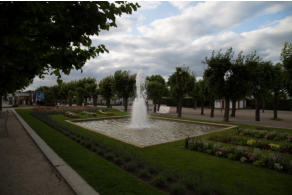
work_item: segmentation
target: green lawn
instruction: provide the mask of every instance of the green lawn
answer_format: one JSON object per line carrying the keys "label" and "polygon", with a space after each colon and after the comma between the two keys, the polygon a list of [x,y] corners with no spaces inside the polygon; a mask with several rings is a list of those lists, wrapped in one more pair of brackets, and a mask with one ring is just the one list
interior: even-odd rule
{"label": "green lawn", "polygon": [[[223,194],[292,194],[292,176],[272,170],[238,162],[205,154],[184,149],[183,147],[184,141],[173,142],[144,148],[143,149],[135,147],[99,134],[65,122],[68,118],[58,114],[51,117],[69,127],[73,131],[77,131],[82,134],[89,136],[93,139],[105,142],[115,148],[124,148],[132,151],[132,153],[142,155],[147,161],[159,164],[169,169],[177,171],[179,174],[184,175],[195,174],[199,179],[199,185],[205,186],[206,188],[211,187]],[[31,110],[16,110],[42,138],[67,162],[99,192],[102,194],[128,193],[151,194],[161,193],[159,191],[126,172],[121,169],[88,151],[82,147],[30,115]],[[254,126],[242,125],[242,127],[257,128]],[[290,130],[278,129],[277,130],[285,132]],[[211,135],[206,135],[202,137],[207,137]],[[218,132],[212,134],[218,134]]]}
{"label": "green lawn", "polygon": [[42,137],[55,152],[61,157],[74,169],[93,187],[101,194],[164,194],[155,188],[147,184],[109,162],[89,151],[80,145],[74,142],[65,136],[56,131],[37,119],[30,115],[31,110],[23,109],[16,110],[31,127],[36,131],[38,135]]}

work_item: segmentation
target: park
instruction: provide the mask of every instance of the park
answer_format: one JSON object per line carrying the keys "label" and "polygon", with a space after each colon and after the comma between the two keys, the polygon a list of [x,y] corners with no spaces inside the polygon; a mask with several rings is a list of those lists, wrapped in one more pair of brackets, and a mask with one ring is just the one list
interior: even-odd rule
{"label": "park", "polygon": [[[115,57],[116,53],[114,46],[119,45],[120,56],[128,56],[123,53],[127,46],[140,50],[136,46],[122,45],[108,41],[116,40],[120,32],[111,29],[124,29],[124,24],[118,22],[124,17],[137,16],[140,12],[147,15],[148,11],[164,5],[167,9],[171,5],[183,13],[195,9],[217,6],[221,9],[222,2],[192,2],[188,5],[165,2],[150,8],[148,2],[0,2],[0,13],[3,26],[0,37],[2,42],[1,46],[0,137],[0,194],[93,194],[243,194],[292,194],[292,40],[278,37],[280,47],[275,55],[277,60],[270,58],[262,50],[258,51],[251,45],[244,49],[239,49],[235,43],[208,48],[200,57],[202,71],[197,71],[196,66],[188,61],[159,69],[159,63],[155,65],[152,72],[144,65],[116,66],[114,61],[109,65],[109,71],[105,68],[106,60],[93,64],[96,70],[89,69],[91,60],[102,59],[122,61]],[[284,5],[279,2],[267,5],[265,1],[260,6],[273,6],[282,7],[292,6],[290,2]],[[105,42],[96,43],[97,37],[110,36]],[[239,6],[256,6],[251,2],[243,2]],[[147,36],[143,41],[134,38],[138,43],[151,40]],[[139,54],[136,59],[130,59],[136,64],[139,60]],[[231,9],[236,6],[236,2],[230,2]],[[50,84],[35,85],[44,81]],[[175,16],[171,16],[165,22],[169,22]],[[121,39],[127,42],[124,34]],[[151,61],[147,66],[152,67]]]}

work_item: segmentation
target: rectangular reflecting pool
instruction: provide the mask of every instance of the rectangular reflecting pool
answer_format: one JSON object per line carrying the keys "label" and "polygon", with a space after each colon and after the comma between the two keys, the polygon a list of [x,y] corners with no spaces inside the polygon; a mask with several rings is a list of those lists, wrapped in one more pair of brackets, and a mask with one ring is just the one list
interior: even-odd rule
{"label": "rectangular reflecting pool", "polygon": [[184,139],[188,137],[192,137],[197,136],[224,129],[229,126],[220,126],[200,123],[174,120],[169,120],[154,118],[149,118],[149,127],[141,129],[137,129],[129,127],[130,122],[130,118],[120,118],[118,119],[110,119],[96,120],[73,122],[73,123],[84,128],[97,132],[121,141],[138,146],[139,147],[144,147],[158,144],[180,140]]}

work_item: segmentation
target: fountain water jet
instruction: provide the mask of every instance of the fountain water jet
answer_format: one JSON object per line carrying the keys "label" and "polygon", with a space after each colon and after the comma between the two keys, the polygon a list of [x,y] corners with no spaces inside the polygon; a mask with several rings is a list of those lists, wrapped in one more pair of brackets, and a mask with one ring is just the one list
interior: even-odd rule
{"label": "fountain water jet", "polygon": [[148,123],[147,109],[145,103],[146,95],[145,78],[142,72],[140,71],[139,71],[136,77],[136,97],[134,101],[133,106],[131,118],[131,122],[129,126],[131,128],[135,128],[140,129],[145,128],[149,128],[150,126]]}

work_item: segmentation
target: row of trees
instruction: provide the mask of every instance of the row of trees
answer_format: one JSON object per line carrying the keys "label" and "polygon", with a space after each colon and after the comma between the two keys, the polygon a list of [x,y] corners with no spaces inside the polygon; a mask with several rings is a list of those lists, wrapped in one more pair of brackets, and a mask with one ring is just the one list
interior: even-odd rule
{"label": "row of trees", "polygon": [[130,75],[129,71],[122,71],[120,70],[115,72],[114,76],[109,76],[101,80],[98,84],[95,78],[86,78],[76,81],[72,81],[67,83],[63,82],[59,82],[58,84],[51,87],[46,87],[48,86],[38,88],[37,91],[42,91],[45,93],[46,101],[46,105],[55,105],[59,102],[63,102],[72,106],[73,101],[77,103],[77,105],[82,105],[88,97],[93,99],[93,105],[96,106],[97,104],[97,98],[100,93],[106,101],[107,107],[110,107],[110,101],[113,96],[116,95],[120,98],[123,98],[124,110],[127,111],[128,104],[128,99],[134,95],[135,75]]}
{"label": "row of trees", "polygon": [[177,113],[179,118],[181,115],[181,109],[182,99],[186,94],[194,98],[192,99],[199,101],[201,105],[201,114],[204,114],[204,105],[207,100],[210,104],[211,110],[210,116],[214,117],[214,103],[215,99],[225,99],[224,121],[229,121],[229,113],[230,107],[229,102],[232,101],[232,111],[231,116],[235,118],[236,105],[235,107],[236,101],[246,97],[252,97],[255,102],[255,120],[260,121],[260,107],[263,103],[264,97],[270,94],[272,95],[274,100],[273,104],[274,108],[274,119],[278,119],[277,112],[278,103],[280,96],[287,96],[292,94],[291,86],[292,70],[291,57],[292,59],[292,44],[286,43],[281,53],[282,64],[278,63],[274,65],[269,61],[264,61],[254,52],[244,56],[241,51],[235,59],[234,56],[234,52],[231,47],[224,54],[221,49],[217,52],[213,51],[211,57],[206,57],[203,63],[207,64],[208,66],[204,73],[203,80],[196,82],[194,75],[186,68],[178,67],[175,72],[169,78],[168,84],[170,87],[171,95],[176,99],[177,105]]}
{"label": "row of trees", "polygon": [[[146,77],[146,81],[147,97],[153,101],[154,107],[154,113],[158,110],[164,97],[170,97],[175,100],[177,107],[177,115],[181,118],[183,101],[185,96],[190,96],[193,100],[194,104],[200,103],[201,107],[201,114],[204,114],[204,106],[208,102],[211,109],[210,116],[214,118],[214,103],[216,99],[225,99],[224,121],[229,121],[229,102],[232,102],[232,106],[231,117],[235,117],[236,111],[236,101],[248,97],[254,98],[255,104],[255,120],[260,121],[260,108],[264,101],[266,96],[270,95],[273,97],[274,115],[274,119],[278,118],[277,112],[278,102],[280,97],[287,96],[292,94],[291,85],[292,71],[291,64],[292,44],[285,43],[284,47],[281,54],[282,64],[279,63],[274,65],[269,61],[262,60],[255,52],[245,55],[241,51],[234,59],[234,52],[231,48],[222,53],[222,49],[217,52],[213,51],[210,57],[206,57],[203,63],[208,65],[202,80],[196,81],[195,75],[190,71],[188,67],[177,67],[175,72],[169,78],[167,83],[161,75],[154,75]],[[115,95],[123,99],[124,109],[126,112],[128,108],[128,99],[134,96],[135,86],[135,74],[131,75],[129,71],[118,70],[112,75],[105,77],[98,85],[96,80],[92,78],[86,78],[78,81],[74,81],[67,83],[61,83],[50,88],[46,87],[40,88],[46,93],[46,97],[54,104],[58,101],[67,100],[68,105],[72,105],[73,98],[76,98],[77,105],[82,105],[85,98],[93,97],[93,105],[97,105],[97,95],[101,94],[106,101],[107,107],[110,107],[110,101]]]}

